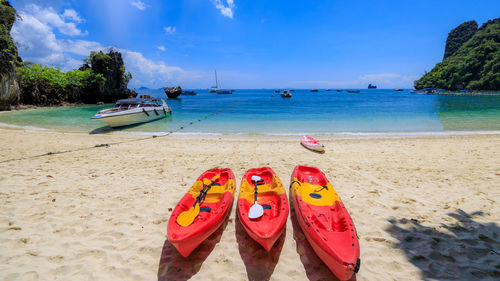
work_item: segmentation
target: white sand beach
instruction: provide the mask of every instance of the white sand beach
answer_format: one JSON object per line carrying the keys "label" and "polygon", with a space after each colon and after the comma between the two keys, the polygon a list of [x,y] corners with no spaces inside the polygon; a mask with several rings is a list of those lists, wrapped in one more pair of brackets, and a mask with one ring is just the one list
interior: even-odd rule
{"label": "white sand beach", "polygon": [[[325,173],[344,202],[357,228],[361,250],[361,268],[354,280],[406,280],[437,279],[453,277],[462,280],[500,278],[500,135],[378,136],[340,136],[318,137],[326,146],[326,154],[313,153],[300,146],[298,137],[284,136],[169,136],[156,138],[125,134],[96,135],[4,128],[0,132],[0,274],[0,280],[329,280],[336,279],[315,254],[304,237],[292,212],[284,234],[269,254],[247,235],[235,215],[235,205],[226,224],[184,260],[166,239],[166,228],[172,209],[201,173],[213,167],[227,167],[232,169],[239,185],[244,172],[252,167],[271,166],[288,188],[292,170],[298,164],[317,166]],[[62,154],[45,154],[60,151],[70,151]]]}

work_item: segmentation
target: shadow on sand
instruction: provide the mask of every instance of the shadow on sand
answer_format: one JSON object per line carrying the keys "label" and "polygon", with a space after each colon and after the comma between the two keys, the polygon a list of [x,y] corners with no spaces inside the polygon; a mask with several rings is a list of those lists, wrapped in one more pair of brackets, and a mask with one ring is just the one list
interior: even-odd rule
{"label": "shadow on sand", "polygon": [[[308,278],[310,280],[318,281],[319,280],[339,280],[322,261],[315,252],[307,240],[297,220],[295,211],[291,202],[291,210],[290,214],[293,228],[293,236],[296,242],[296,250],[299,255],[302,262]],[[349,281],[356,281],[356,274],[354,274]],[[290,197],[290,203],[292,200]]]}
{"label": "shadow on sand", "polygon": [[303,144],[301,142],[301,146],[307,150],[314,153],[319,154],[325,154],[326,152],[326,150],[320,151],[316,151],[311,149],[307,147]]}
{"label": "shadow on sand", "polygon": [[168,240],[165,240],[161,254],[157,276],[159,281],[184,281],[189,279],[199,271],[203,263],[210,254],[216,245],[220,240],[223,232],[227,225],[228,221],[227,218],[223,225],[218,229],[195,249],[187,258],[184,258]]}
{"label": "shadow on sand", "polygon": [[257,280],[269,280],[279,260],[280,255],[286,236],[286,228],[275,243],[270,252],[268,252],[248,235],[242,224],[237,213],[235,221],[235,233],[238,245],[240,255],[245,265],[247,273],[248,280],[252,281]]}
{"label": "shadow on sand", "polygon": [[138,127],[148,123],[166,121],[171,121],[172,119],[172,113],[167,116],[162,118],[140,123],[116,127],[105,126],[94,129],[88,133],[91,134],[104,134],[111,133],[116,131],[120,131],[124,129],[126,129]]}
{"label": "shadow on sand", "polygon": [[418,220],[410,219],[388,220],[392,224],[387,230],[391,235],[399,240],[398,246],[404,251],[410,262],[421,270],[426,280],[448,280],[452,279],[463,280],[476,280],[480,279],[495,280],[500,280],[500,227],[495,223],[481,223],[473,220],[479,216],[483,216],[483,212],[479,211],[469,214],[459,209],[455,212],[447,214],[457,222],[449,223],[443,223],[437,227],[428,227],[420,224]]}

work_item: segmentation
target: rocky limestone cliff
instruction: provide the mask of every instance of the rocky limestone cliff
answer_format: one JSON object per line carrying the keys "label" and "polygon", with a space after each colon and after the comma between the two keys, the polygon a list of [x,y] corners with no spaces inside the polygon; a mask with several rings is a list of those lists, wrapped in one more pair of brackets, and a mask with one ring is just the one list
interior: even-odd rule
{"label": "rocky limestone cliff", "polygon": [[14,23],[16,15],[15,9],[11,6],[9,2],[4,0],[0,0],[0,110],[9,110],[11,106],[19,102],[20,92],[15,69],[16,65],[22,61],[18,56],[17,49],[10,35],[10,31]]}
{"label": "rocky limestone cliff", "polygon": [[500,91],[500,17],[486,22],[475,32],[473,36],[464,43],[448,57],[438,64],[429,72],[424,75],[414,83],[415,88],[436,88],[452,90],[460,90],[464,89],[477,90],[485,90]]}
{"label": "rocky limestone cliff", "polygon": [[82,96],[83,103],[87,103],[106,102],[104,103],[114,102],[119,99],[126,98],[133,94],[127,87],[129,81],[132,77],[130,73],[125,73],[125,69],[121,53],[113,49],[112,49],[106,54],[101,51],[97,52],[92,52],[84,65],[79,70],[83,70],[90,67],[95,74],[101,74],[105,79],[104,85],[98,88],[85,90],[86,94]]}
{"label": "rocky limestone cliff", "polygon": [[176,99],[182,92],[182,88],[179,86],[175,87],[166,87],[165,86],[164,91],[169,99]]}
{"label": "rocky limestone cliff", "polygon": [[478,28],[478,25],[476,21],[472,20],[472,21],[465,22],[461,24],[453,30],[449,32],[446,42],[445,51],[444,55],[443,60],[452,55],[466,42],[475,34]]}

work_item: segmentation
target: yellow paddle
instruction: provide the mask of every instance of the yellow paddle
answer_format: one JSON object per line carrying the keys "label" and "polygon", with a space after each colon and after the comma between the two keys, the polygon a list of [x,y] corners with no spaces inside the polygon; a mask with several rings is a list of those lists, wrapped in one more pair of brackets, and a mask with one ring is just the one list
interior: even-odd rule
{"label": "yellow paddle", "polygon": [[178,216],[176,221],[180,225],[184,227],[191,225],[196,217],[197,217],[200,211],[200,204],[199,204],[203,199],[208,191],[211,187],[214,182],[220,177],[220,174],[216,174],[211,180],[207,179],[203,179],[203,183],[204,185],[202,191],[201,191],[192,207],[188,210],[183,212]]}

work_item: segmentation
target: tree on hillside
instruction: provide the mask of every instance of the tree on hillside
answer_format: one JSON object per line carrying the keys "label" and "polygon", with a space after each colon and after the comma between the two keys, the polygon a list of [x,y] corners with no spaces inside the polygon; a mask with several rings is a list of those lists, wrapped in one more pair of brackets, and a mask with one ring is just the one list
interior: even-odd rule
{"label": "tree on hillside", "polygon": [[464,22],[454,29],[449,33],[446,42],[445,51],[444,55],[443,60],[455,53],[459,48],[475,34],[478,28],[478,24],[475,20],[471,20],[473,21]]}

